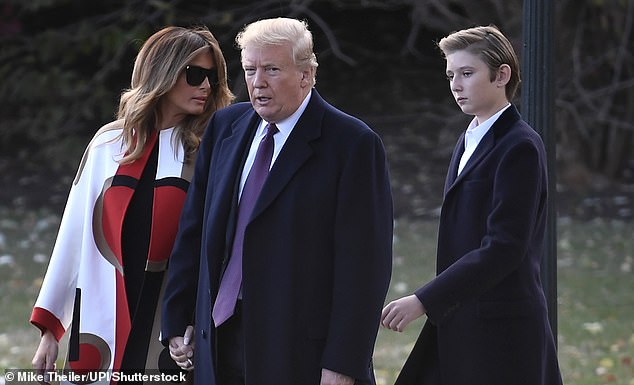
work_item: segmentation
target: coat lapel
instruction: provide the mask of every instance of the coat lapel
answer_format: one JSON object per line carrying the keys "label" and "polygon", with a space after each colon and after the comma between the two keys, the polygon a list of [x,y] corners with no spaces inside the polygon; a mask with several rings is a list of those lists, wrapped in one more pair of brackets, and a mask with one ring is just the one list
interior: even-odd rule
{"label": "coat lapel", "polygon": [[[520,117],[516,107],[512,105],[505,110],[495,122],[491,128],[482,139],[475,151],[469,159],[459,176],[456,176],[458,164],[461,156],[464,151],[464,132],[460,139],[456,149],[461,148],[461,151],[454,151],[451,162],[450,173],[447,179],[447,183],[445,187],[445,196],[471,172],[487,155],[495,146],[499,138],[508,132],[510,128]],[[454,177],[453,182],[449,183],[450,179]]]}
{"label": "coat lapel", "polygon": [[253,109],[248,111],[232,125],[232,134],[222,141],[218,154],[218,164],[215,170],[209,171],[212,173],[222,171],[220,178],[221,185],[228,189],[232,189],[234,185],[233,180],[229,181],[223,179],[228,178],[233,178],[242,168],[248,147],[255,132],[256,125],[259,120],[259,118]]}
{"label": "coat lapel", "polygon": [[489,130],[482,139],[478,145],[476,149],[467,162],[464,167],[461,173],[456,178],[453,185],[454,185],[460,181],[474,169],[482,160],[493,148],[495,144],[493,130]]}
{"label": "coat lapel", "polygon": [[449,166],[445,183],[444,190],[445,195],[449,189],[455,181],[457,177],[457,173],[461,157],[465,150],[464,140],[465,136],[464,131],[459,138],[454,149]]}
{"label": "coat lapel", "polygon": [[210,170],[210,173],[219,173],[217,186],[222,186],[222,202],[230,207],[230,212],[228,217],[226,239],[227,245],[232,241],[235,229],[237,198],[237,191],[245,159],[252,139],[255,133],[255,130],[260,119],[252,108],[232,125],[232,134],[222,141],[218,154],[218,165],[214,170]]}
{"label": "coat lapel", "polygon": [[300,118],[286,142],[273,166],[263,187],[252,213],[251,219],[255,218],[266,209],[281,192],[301,166],[312,156],[313,150],[309,143],[321,136],[321,123],[325,107],[325,102],[313,88],[311,99],[304,112]]}

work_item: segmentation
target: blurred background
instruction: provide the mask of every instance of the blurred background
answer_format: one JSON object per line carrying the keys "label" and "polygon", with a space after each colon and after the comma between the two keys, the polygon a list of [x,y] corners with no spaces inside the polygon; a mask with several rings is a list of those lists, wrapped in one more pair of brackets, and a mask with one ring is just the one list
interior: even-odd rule
{"label": "blurred background", "polygon": [[[452,31],[476,25],[496,24],[512,41],[520,57],[524,54],[522,0],[300,0],[288,1],[116,0],[97,2],[78,0],[0,0],[0,307],[0,368],[28,368],[39,334],[27,321],[47,264],[70,185],[83,150],[95,131],[114,117],[121,92],[129,85],[133,61],[138,48],[147,37],[165,25],[207,25],[220,43],[227,60],[230,86],[241,102],[247,98],[234,37],[245,24],[265,17],[288,16],[307,20],[314,36],[318,61],[317,88],[326,99],[344,111],[360,117],[381,135],[388,152],[395,203],[396,225],[394,272],[388,300],[407,294],[433,277],[436,228],[445,173],[455,141],[470,119],[454,104],[444,74],[445,63],[434,43]],[[559,354],[566,384],[634,384],[634,283],[632,269],[634,247],[634,0],[558,0],[555,5],[553,89],[556,145],[557,223]],[[414,341],[422,321],[403,334],[380,331],[375,360],[379,383],[391,384]]]}

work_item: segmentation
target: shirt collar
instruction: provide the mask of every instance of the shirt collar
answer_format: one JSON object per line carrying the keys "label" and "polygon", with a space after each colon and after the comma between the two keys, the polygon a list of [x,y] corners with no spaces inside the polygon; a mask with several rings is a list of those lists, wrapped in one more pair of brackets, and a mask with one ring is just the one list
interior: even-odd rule
{"label": "shirt collar", "polygon": [[[280,121],[275,124],[280,132],[286,136],[288,136],[296,124],[307,107],[311,97],[312,93],[312,89],[311,89],[295,112],[287,118]],[[256,135],[257,137],[265,135],[265,129],[268,124],[268,122],[262,119],[259,126]]]}
{"label": "shirt collar", "polygon": [[509,103],[485,121],[479,125],[476,117],[473,118],[466,131],[465,136],[465,146],[469,146],[473,144],[477,145],[499,117],[510,105]]}

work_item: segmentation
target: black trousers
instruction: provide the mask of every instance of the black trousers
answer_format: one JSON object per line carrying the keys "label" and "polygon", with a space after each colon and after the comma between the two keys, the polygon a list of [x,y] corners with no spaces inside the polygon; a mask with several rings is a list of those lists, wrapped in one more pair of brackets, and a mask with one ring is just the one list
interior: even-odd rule
{"label": "black trousers", "polygon": [[217,364],[216,371],[217,385],[245,385],[244,344],[244,337],[242,320],[241,301],[238,301],[235,313],[216,330],[217,336]]}

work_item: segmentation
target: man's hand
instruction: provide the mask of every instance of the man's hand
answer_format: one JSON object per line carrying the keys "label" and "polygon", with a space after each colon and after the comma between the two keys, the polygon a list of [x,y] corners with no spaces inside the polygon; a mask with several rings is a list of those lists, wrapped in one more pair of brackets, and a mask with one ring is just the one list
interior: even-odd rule
{"label": "man's hand", "polygon": [[423,305],[415,295],[411,295],[391,302],[383,309],[381,317],[381,325],[384,327],[395,331],[402,332],[409,323],[425,314],[426,312]]}
{"label": "man's hand", "polygon": [[324,368],[322,369],[320,385],[354,385],[354,379],[345,375],[331,371]]}
{"label": "man's hand", "polygon": [[194,349],[194,344],[192,341],[194,331],[193,326],[189,325],[185,331],[184,336],[180,336],[172,337],[169,341],[169,348],[171,357],[181,369],[189,371],[194,369],[193,361]]}

